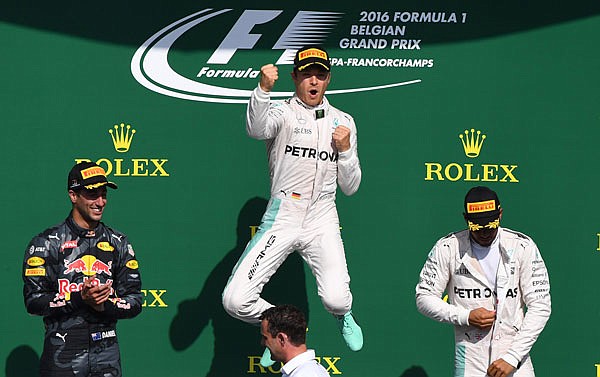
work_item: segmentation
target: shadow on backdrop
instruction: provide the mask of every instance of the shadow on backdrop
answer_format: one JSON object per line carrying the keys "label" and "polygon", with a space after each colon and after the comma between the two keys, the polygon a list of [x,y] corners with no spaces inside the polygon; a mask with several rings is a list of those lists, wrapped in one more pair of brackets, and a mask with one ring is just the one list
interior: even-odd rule
{"label": "shadow on backdrop", "polygon": [[[207,377],[238,376],[247,376],[248,366],[248,356],[261,356],[264,349],[260,343],[260,328],[230,317],[222,307],[221,295],[233,268],[251,237],[250,226],[258,225],[268,203],[266,199],[256,197],[247,201],[239,213],[237,227],[237,241],[233,250],[229,251],[210,273],[197,297],[181,302],[171,324],[169,337],[174,350],[182,351],[190,347],[211,321],[214,333],[214,354],[210,369],[206,375]],[[265,287],[261,296],[274,304],[290,303],[298,307],[308,315],[308,306],[303,261],[297,253],[292,253]]]}
{"label": "shadow on backdrop", "polygon": [[401,373],[400,377],[428,377],[427,373],[425,371],[422,367],[418,366],[413,366]]}
{"label": "shadow on backdrop", "polygon": [[39,376],[39,357],[33,348],[27,345],[23,345],[14,349],[7,357],[5,368],[5,377],[35,377]]}

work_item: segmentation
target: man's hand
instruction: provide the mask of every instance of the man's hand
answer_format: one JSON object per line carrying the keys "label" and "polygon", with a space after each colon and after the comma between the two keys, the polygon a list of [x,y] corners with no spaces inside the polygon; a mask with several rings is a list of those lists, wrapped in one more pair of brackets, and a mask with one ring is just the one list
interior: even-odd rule
{"label": "man's hand", "polygon": [[500,358],[492,363],[489,367],[487,371],[487,375],[491,377],[504,377],[508,376],[512,372],[513,372],[515,368],[504,360]]}
{"label": "man's hand", "polygon": [[262,90],[266,92],[270,92],[278,78],[278,68],[272,64],[268,64],[261,67],[261,76],[259,84]]}
{"label": "man's hand", "polygon": [[495,319],[496,313],[495,311],[491,311],[481,307],[470,311],[468,320],[470,325],[474,326],[481,329],[485,329],[490,328],[493,324]]}
{"label": "man's hand", "polygon": [[343,152],[350,149],[350,129],[344,126],[339,125],[335,129],[332,138],[334,144],[336,148],[339,152]]}
{"label": "man's hand", "polygon": [[95,281],[95,274],[85,281],[81,291],[81,296],[84,302],[95,310],[98,311],[104,311],[104,304],[108,299],[111,292],[112,285],[112,281],[106,284],[102,285],[97,285],[93,283]]}

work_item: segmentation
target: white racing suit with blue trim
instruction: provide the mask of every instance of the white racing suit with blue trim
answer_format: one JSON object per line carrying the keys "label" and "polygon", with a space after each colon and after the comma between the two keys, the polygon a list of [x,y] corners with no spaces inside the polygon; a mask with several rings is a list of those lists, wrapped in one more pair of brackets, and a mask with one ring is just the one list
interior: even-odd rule
{"label": "white racing suit with blue trim", "polygon": [[[318,294],[327,310],[335,315],[343,315],[351,309],[352,297],[349,286],[350,278],[348,273],[335,202],[337,184],[347,196],[357,192],[361,179],[361,172],[357,151],[357,140],[356,127],[352,117],[330,105],[324,97],[322,105],[315,108],[307,106],[295,96],[284,101],[270,101],[269,94],[257,87],[251,96],[247,111],[247,134],[253,138],[266,141],[271,181],[271,197],[259,228],[235,266],[223,293],[223,304],[226,311],[232,316],[251,323],[259,323],[260,314],[272,305],[260,297],[262,289],[286,258],[295,250],[302,256],[316,278]],[[351,149],[338,153],[332,142],[333,131],[339,124],[350,128]]]}
{"label": "white racing suit with blue trim", "polygon": [[[469,376],[484,377],[490,364],[500,358],[518,368],[511,376],[535,376],[529,353],[551,314],[551,304],[549,279],[544,262],[535,243],[526,235],[504,228],[499,228],[499,245],[501,257],[498,270],[496,287],[491,286],[471,249],[469,230],[450,234],[437,242],[429,254],[416,287],[416,303],[419,311],[430,318],[455,325],[455,377]],[[469,311],[480,307],[496,311],[496,319],[491,329],[482,330],[468,324]],[[441,297],[445,290],[448,295],[448,302],[443,301]]]}

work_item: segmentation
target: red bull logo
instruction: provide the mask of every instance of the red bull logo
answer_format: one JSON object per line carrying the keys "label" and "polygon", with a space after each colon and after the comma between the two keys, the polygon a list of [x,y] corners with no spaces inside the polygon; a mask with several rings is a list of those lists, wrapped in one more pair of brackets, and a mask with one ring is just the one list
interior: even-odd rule
{"label": "red bull logo", "polygon": [[96,274],[101,274],[103,273],[109,276],[113,275],[112,274],[111,271],[111,267],[112,261],[109,261],[107,264],[97,259],[92,265],[91,267],[91,271]]}
{"label": "red bull logo", "polygon": [[82,273],[87,276],[90,276],[98,274],[105,274],[112,277],[111,267],[112,261],[105,263],[92,255],[84,255],[84,256],[71,262],[64,260],[65,269],[64,274],[68,274],[74,272],[78,273]]}
{"label": "red bull logo", "polygon": [[66,259],[64,262],[66,268],[64,272],[66,274],[68,274],[74,272],[81,273],[87,270],[87,267],[85,263],[82,259],[78,259],[74,261],[69,263]]}
{"label": "red bull logo", "polygon": [[[83,287],[84,283],[90,281],[92,286],[96,286],[101,285],[100,279],[95,278],[84,278],[83,282],[79,283],[73,283],[67,279],[58,279],[58,287],[59,295],[64,295],[66,300],[70,300],[70,293],[75,292],[81,291]],[[108,284],[113,281],[111,279],[107,279],[106,284]],[[114,295],[114,291],[111,287],[111,295]]]}

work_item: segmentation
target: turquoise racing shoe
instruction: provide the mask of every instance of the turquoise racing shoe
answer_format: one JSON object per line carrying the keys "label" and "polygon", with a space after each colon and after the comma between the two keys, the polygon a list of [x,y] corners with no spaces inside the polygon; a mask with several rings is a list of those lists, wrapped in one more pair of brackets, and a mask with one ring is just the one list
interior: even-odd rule
{"label": "turquoise racing shoe", "polygon": [[351,310],[343,316],[336,316],[337,322],[343,337],[348,347],[353,351],[358,351],[362,349],[363,345],[363,335],[361,327],[357,324]]}
{"label": "turquoise racing shoe", "polygon": [[265,347],[265,350],[262,356],[260,361],[260,365],[264,367],[268,367],[272,366],[275,362],[275,361],[271,359],[271,354],[269,348]]}

